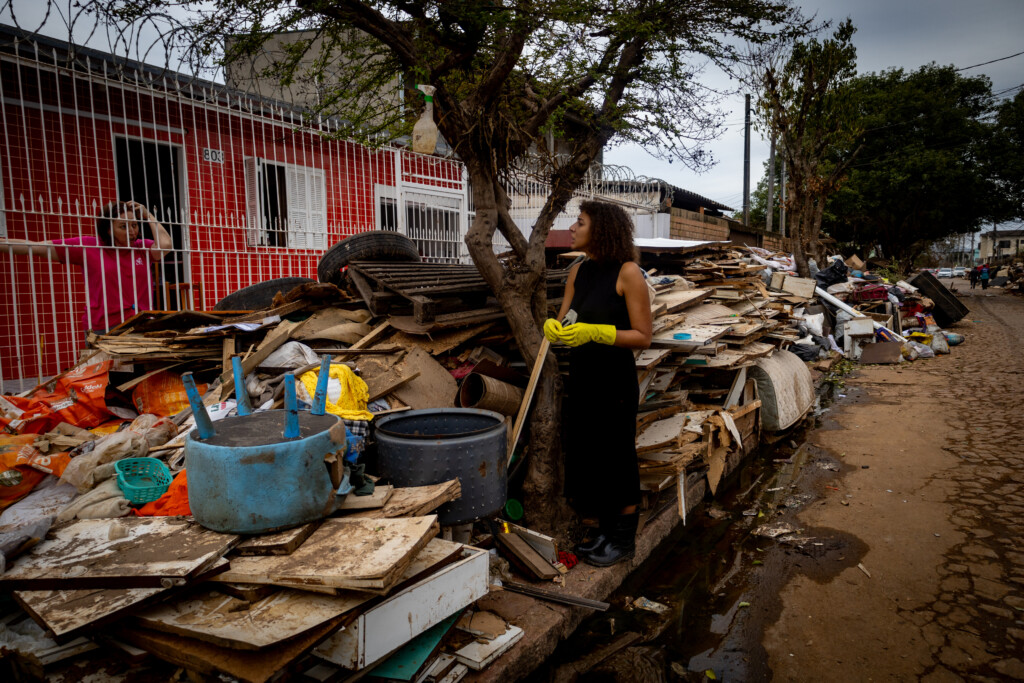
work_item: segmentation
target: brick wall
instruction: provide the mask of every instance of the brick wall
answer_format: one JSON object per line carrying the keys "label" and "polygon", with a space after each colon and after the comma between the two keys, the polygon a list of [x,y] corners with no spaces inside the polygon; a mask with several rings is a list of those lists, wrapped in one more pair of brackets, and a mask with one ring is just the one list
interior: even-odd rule
{"label": "brick wall", "polygon": [[763,248],[774,251],[781,251],[790,252],[790,238],[781,236],[777,234],[765,234],[763,237]]}
{"label": "brick wall", "polygon": [[678,208],[671,208],[670,237],[674,239],[712,241],[724,241],[729,239],[729,229],[728,222],[723,219],[708,216]]}

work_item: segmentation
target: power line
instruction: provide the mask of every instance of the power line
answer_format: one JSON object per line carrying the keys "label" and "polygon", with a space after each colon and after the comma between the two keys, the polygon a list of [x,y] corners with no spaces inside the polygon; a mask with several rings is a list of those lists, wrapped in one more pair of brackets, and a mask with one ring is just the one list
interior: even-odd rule
{"label": "power line", "polygon": [[1024,55],[1024,51],[1023,51],[1010,55],[985,62],[969,66],[956,69],[956,71],[962,71],[998,62],[1006,60],[1022,55]]}

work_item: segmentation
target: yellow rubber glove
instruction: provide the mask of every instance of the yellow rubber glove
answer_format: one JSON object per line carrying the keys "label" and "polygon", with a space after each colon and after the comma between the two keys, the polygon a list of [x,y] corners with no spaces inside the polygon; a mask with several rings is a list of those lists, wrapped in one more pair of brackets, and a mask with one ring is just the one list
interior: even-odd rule
{"label": "yellow rubber glove", "polygon": [[543,332],[546,339],[550,342],[554,343],[560,341],[560,336],[562,332],[563,328],[561,324],[558,320],[552,318],[546,320],[543,326]]}
{"label": "yellow rubber glove", "polygon": [[563,328],[558,338],[569,346],[575,347],[590,342],[594,342],[609,345],[613,345],[616,339],[616,329],[614,325],[600,324],[576,323]]}

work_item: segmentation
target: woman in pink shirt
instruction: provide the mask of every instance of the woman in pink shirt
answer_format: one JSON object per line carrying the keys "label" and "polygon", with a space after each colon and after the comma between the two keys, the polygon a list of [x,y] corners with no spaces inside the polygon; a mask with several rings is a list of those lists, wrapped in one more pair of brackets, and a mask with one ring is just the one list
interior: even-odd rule
{"label": "woman in pink shirt", "polygon": [[[138,312],[151,309],[153,285],[151,264],[160,261],[173,246],[171,236],[146,207],[134,201],[109,203],[97,219],[96,235],[54,240],[50,242],[34,242],[26,240],[0,240],[0,252],[44,257],[56,262],[72,264],[82,268],[86,284],[88,306],[82,320],[84,330],[100,333],[107,331]],[[141,222],[147,223],[155,240],[139,238]]]}

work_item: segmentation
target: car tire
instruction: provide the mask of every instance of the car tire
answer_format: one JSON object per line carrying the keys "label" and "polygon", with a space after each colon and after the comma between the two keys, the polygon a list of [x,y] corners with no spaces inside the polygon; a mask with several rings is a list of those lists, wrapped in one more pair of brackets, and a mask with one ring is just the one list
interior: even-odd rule
{"label": "car tire", "polygon": [[214,306],[214,310],[222,311],[233,310],[257,310],[268,308],[278,292],[286,293],[300,285],[316,281],[305,277],[283,277],[261,282],[245,287],[225,296]]}
{"label": "car tire", "polygon": [[317,273],[320,282],[338,285],[342,280],[342,269],[351,262],[359,260],[380,261],[422,261],[414,241],[398,232],[374,230],[349,236],[333,245],[324,255],[318,264]]}

